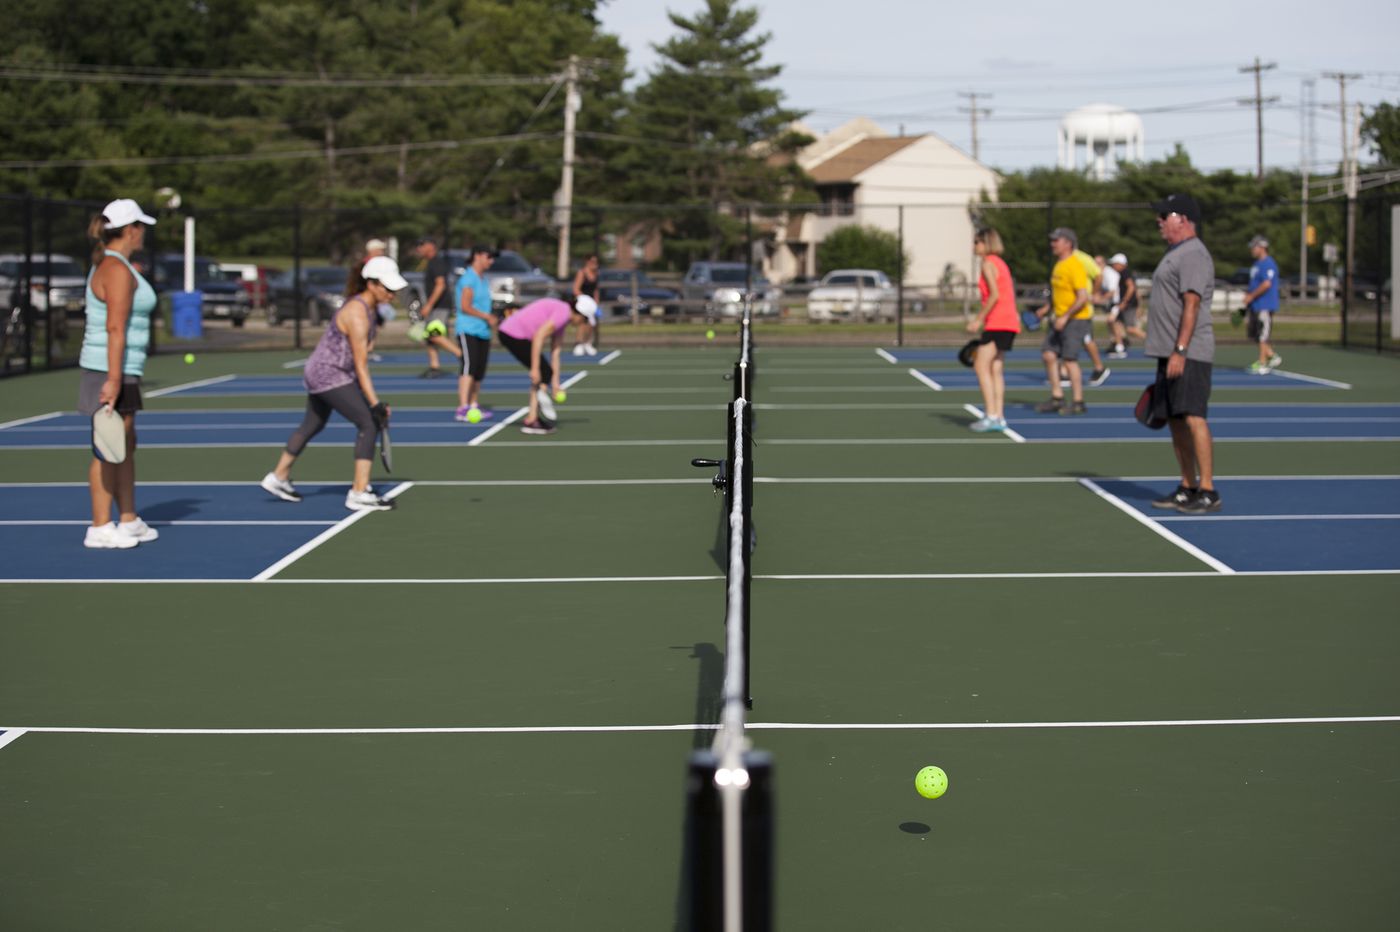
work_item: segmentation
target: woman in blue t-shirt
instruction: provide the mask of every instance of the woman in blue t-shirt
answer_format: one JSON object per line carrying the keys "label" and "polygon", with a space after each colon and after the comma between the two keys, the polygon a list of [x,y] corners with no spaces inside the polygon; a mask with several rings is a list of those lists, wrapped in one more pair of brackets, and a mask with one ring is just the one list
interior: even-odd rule
{"label": "woman in blue t-shirt", "polygon": [[[86,290],[86,318],[84,339],[80,354],[79,412],[89,417],[105,405],[122,416],[126,433],[126,459],[115,465],[94,456],[88,469],[93,522],[86,532],[84,546],[96,549],[127,549],[157,539],[158,533],[137,515],[135,501],[135,413],[142,408],[141,381],[150,341],[151,315],[157,301],[153,287],[132,266],[129,257],[143,246],[146,226],[156,223],[133,199],[114,199],[90,222],[88,234],[95,244]],[[111,520],[114,500],[119,514],[119,523]]]}

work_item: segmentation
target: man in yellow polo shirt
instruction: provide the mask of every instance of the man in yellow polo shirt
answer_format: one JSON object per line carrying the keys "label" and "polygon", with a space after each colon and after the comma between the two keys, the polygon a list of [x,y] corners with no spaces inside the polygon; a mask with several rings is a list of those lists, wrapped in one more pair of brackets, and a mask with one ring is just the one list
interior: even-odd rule
{"label": "man in yellow polo shirt", "polygon": [[[1038,413],[1055,413],[1063,415],[1079,415],[1087,412],[1083,397],[1083,374],[1078,359],[1089,331],[1092,309],[1089,299],[1089,279],[1085,267],[1074,255],[1077,244],[1076,234],[1070,228],[1060,227],[1050,233],[1051,251],[1057,261],[1052,271],[1050,286],[1050,303],[1036,311],[1039,317],[1053,316],[1042,343],[1042,355],[1051,389],[1051,398],[1037,406]],[[1068,371],[1073,400],[1066,404],[1060,378],[1061,364]]]}

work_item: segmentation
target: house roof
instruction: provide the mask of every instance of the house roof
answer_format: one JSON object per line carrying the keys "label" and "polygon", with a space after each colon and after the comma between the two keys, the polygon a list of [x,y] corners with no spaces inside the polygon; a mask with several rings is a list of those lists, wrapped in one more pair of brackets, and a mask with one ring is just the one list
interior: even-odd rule
{"label": "house roof", "polygon": [[887,137],[865,138],[843,149],[809,169],[808,173],[817,184],[828,184],[854,181],[865,170],[924,138],[923,136],[906,136],[902,137]]}

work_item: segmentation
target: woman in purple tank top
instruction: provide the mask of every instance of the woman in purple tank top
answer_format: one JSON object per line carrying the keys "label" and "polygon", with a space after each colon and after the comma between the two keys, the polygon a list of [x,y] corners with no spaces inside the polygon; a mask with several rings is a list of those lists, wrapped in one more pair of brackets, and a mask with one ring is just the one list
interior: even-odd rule
{"label": "woman in purple tank top", "polygon": [[309,394],[303,423],[293,432],[275,468],[260,483],[271,495],[295,503],[303,498],[290,481],[290,470],[308,442],[324,428],[332,411],[338,412],[356,427],[353,483],[345,501],[350,510],[389,510],[394,502],[379,497],[369,484],[375,439],[379,430],[388,424],[390,410],[377,395],[368,368],[369,352],[377,330],[376,306],[392,301],[393,295],[407,285],[393,259],[381,255],[367,261],[359,273],[364,285],[337,310],[304,367],[304,383]]}

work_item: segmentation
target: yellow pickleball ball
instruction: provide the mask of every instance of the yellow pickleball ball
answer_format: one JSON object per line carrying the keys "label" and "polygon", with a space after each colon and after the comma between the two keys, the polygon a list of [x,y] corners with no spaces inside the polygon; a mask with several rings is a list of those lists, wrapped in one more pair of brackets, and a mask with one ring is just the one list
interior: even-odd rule
{"label": "yellow pickleball ball", "polygon": [[715,330],[711,329],[707,330],[705,335],[707,340],[714,340],[716,336]]}
{"label": "yellow pickleball ball", "polygon": [[184,362],[187,364],[193,364],[196,359],[195,355],[192,353],[187,353],[184,357]]}
{"label": "yellow pickleball ball", "polygon": [[556,402],[562,403],[567,400],[567,392],[562,389],[556,392],[554,397]]}
{"label": "yellow pickleball ball", "polygon": [[944,795],[948,787],[948,778],[945,772],[939,767],[930,765],[923,768],[918,772],[914,781],[917,792],[926,799],[936,799]]}
{"label": "yellow pickleball ball", "polygon": [[469,409],[466,415],[466,420],[470,423],[479,423],[482,419],[482,412],[477,408],[474,407]]}

